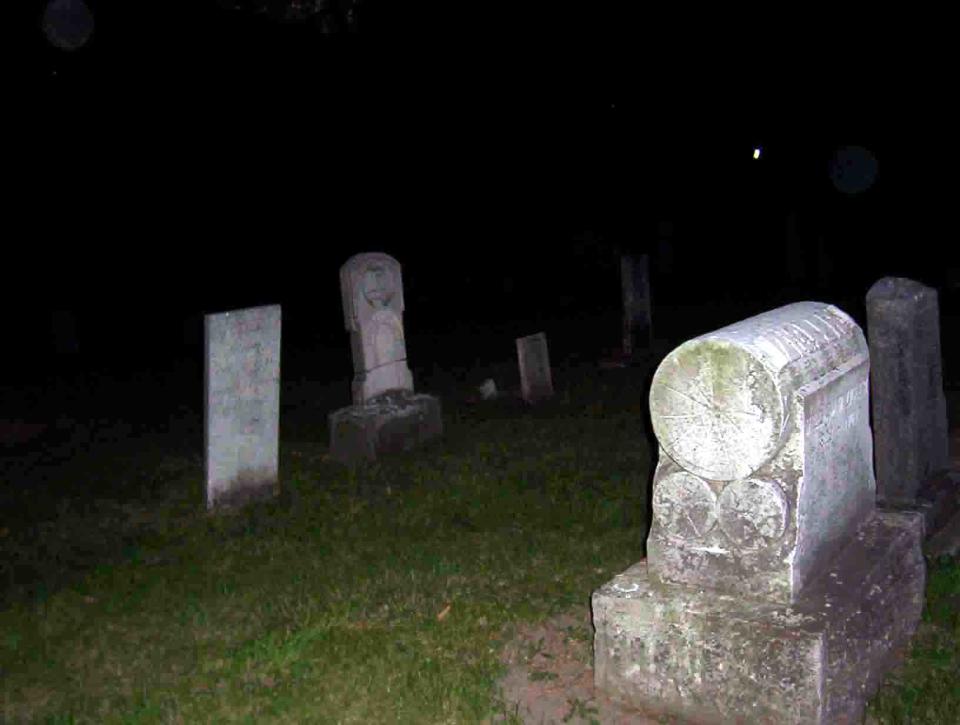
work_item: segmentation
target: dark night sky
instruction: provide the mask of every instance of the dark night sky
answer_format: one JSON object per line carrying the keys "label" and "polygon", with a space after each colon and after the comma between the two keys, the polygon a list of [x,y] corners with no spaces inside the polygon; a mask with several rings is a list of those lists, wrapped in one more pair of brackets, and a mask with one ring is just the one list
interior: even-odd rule
{"label": "dark night sky", "polygon": [[[661,220],[674,222],[675,264],[670,278],[657,279],[659,300],[703,303],[732,289],[766,295],[784,273],[785,213],[796,211],[800,234],[832,259],[834,295],[861,296],[876,277],[902,273],[942,287],[952,250],[932,211],[948,197],[925,158],[936,145],[936,131],[894,119],[901,99],[850,79],[840,95],[738,76],[697,87],[668,77],[648,34],[636,38],[613,32],[623,18],[585,17],[592,40],[545,42],[520,34],[511,38],[465,33],[470,17],[406,15],[395,4],[369,2],[359,34],[321,36],[310,28],[221,11],[212,0],[178,5],[90,2],[98,25],[87,47],[70,53],[50,48],[36,26],[42,2],[31,16],[23,125],[15,211],[24,221],[7,268],[25,270],[5,288],[23,309],[19,333],[43,348],[40,330],[54,307],[77,310],[88,329],[154,319],[163,329],[179,329],[189,315],[279,301],[302,321],[316,314],[315,326],[341,334],[337,269],[354,252],[383,250],[403,263],[408,304],[448,318],[495,317],[562,293],[581,301],[616,298],[616,283],[596,267],[609,245],[639,251],[654,248]],[[864,194],[846,196],[833,189],[826,171],[833,152],[845,143],[866,146],[881,160],[876,184]],[[503,278],[532,280],[523,299],[504,297]],[[589,228],[604,244],[575,253],[575,238]],[[765,149],[760,162],[749,157],[756,143]]]}

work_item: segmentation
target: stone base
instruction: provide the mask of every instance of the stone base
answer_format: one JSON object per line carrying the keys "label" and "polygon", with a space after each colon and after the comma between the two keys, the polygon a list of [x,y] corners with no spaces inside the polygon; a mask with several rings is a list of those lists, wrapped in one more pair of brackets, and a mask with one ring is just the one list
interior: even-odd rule
{"label": "stone base", "polygon": [[960,471],[944,471],[924,481],[919,488],[915,499],[906,501],[886,501],[878,500],[878,506],[882,510],[919,512],[924,517],[925,535],[925,550],[931,555],[943,554],[941,542],[957,536],[957,521],[960,516]]}
{"label": "stone base", "polygon": [[275,469],[271,474],[266,474],[262,476],[247,475],[239,477],[229,488],[218,492],[214,495],[208,491],[208,511],[224,512],[239,509],[251,503],[266,501],[276,497],[280,490]]}
{"label": "stone base", "polygon": [[593,593],[595,686],[616,700],[654,716],[666,715],[697,723],[860,723],[866,700],[875,693],[885,673],[905,651],[919,621],[924,600],[925,566],[921,551],[922,515],[911,512],[876,512],[793,606],[751,600],[678,585],[655,586],[648,577],[646,560],[639,562]]}
{"label": "stone base", "polygon": [[373,461],[384,455],[411,450],[426,441],[442,435],[441,407],[439,399],[430,395],[416,394],[405,391],[394,391],[378,396],[364,405],[346,407],[331,413],[329,417],[331,458],[346,464],[362,461]]}

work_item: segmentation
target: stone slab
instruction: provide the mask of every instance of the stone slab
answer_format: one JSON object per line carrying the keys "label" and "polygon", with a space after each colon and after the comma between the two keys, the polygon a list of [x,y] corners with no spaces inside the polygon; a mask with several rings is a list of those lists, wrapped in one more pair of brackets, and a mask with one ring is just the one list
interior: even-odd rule
{"label": "stone slab", "polygon": [[408,451],[427,441],[442,435],[442,417],[440,400],[433,396],[402,391],[393,391],[379,396],[361,406],[349,406],[333,412],[329,417],[330,439],[330,455],[333,460],[348,464],[364,461],[374,461],[383,456]]}
{"label": "stone slab", "polygon": [[281,317],[281,306],[275,305],[205,315],[205,439],[207,508],[240,505],[251,499],[272,495],[278,483]]}
{"label": "stone slab", "polygon": [[879,512],[863,523],[856,535],[793,605],[756,600],[683,585],[661,585],[650,579],[644,559],[595,591],[592,598],[596,687],[615,699],[655,717],[665,715],[696,723],[805,724],[860,723],[866,701],[877,690],[885,673],[905,653],[922,612],[926,571],[921,549],[922,519],[918,513]]}

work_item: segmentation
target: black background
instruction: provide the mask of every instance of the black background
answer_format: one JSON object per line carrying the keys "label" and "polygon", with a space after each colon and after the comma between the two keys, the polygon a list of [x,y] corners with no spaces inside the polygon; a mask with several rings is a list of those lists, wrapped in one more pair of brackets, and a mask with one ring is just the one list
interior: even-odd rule
{"label": "black background", "polygon": [[[618,251],[652,253],[654,304],[662,310],[710,309],[727,302],[759,310],[806,297],[841,304],[862,322],[862,299],[873,280],[886,275],[910,276],[939,289],[946,314],[952,309],[959,267],[948,216],[953,191],[948,137],[940,132],[935,94],[913,82],[905,92],[884,73],[872,79],[859,63],[834,58],[826,85],[812,66],[775,74],[758,51],[739,72],[716,70],[731,49],[690,42],[636,10],[611,14],[602,3],[561,19],[523,18],[500,6],[446,8],[366,2],[356,34],[323,35],[314,27],[225,10],[213,1],[153,4],[88,0],[98,24],[87,46],[69,53],[49,46],[38,26],[44,3],[34,2],[19,24],[18,84],[9,141],[10,212],[3,246],[10,322],[6,363],[21,373],[58,366],[50,313],[70,309],[78,320],[81,357],[137,367],[159,359],[202,355],[202,314],[252,305],[282,303],[285,349],[331,348],[350,355],[340,307],[338,266],[360,251],[388,251],[403,264],[408,334],[490,324],[619,312]],[[827,175],[830,159],[844,145],[866,146],[880,160],[876,183],[861,195],[840,194]],[[788,268],[787,218],[793,211],[803,262]]]}

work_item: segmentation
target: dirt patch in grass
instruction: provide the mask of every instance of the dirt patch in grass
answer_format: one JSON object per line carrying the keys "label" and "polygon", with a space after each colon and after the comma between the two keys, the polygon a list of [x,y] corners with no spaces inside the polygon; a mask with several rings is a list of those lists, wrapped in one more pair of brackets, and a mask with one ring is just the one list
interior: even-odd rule
{"label": "dirt patch in grass", "polygon": [[620,706],[594,689],[592,654],[593,630],[589,608],[584,607],[535,624],[521,625],[503,651],[502,660],[509,669],[499,682],[504,711],[491,722],[520,722],[532,724],[563,723],[579,724],[594,723],[605,725],[662,723],[671,721],[650,719],[638,711]]}

